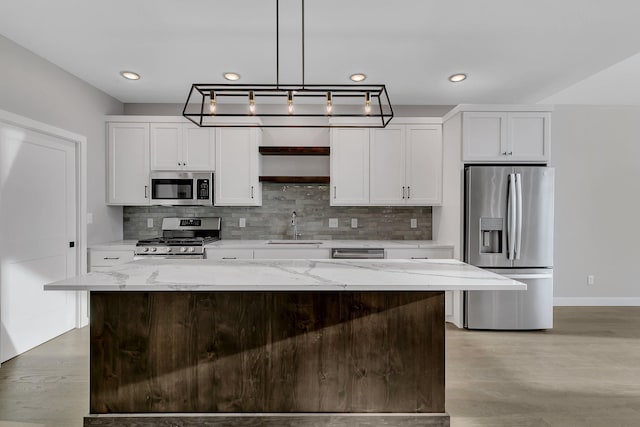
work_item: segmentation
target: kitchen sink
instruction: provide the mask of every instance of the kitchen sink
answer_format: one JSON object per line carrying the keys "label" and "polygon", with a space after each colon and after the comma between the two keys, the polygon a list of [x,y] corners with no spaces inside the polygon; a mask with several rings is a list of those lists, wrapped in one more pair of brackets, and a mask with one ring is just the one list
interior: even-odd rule
{"label": "kitchen sink", "polygon": [[270,240],[265,244],[272,245],[319,245],[323,243],[321,241],[299,240]]}

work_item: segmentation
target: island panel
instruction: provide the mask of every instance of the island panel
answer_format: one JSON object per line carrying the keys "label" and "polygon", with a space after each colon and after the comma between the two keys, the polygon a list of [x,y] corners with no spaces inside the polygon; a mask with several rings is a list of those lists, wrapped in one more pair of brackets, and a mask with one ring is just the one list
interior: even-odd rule
{"label": "island panel", "polygon": [[91,361],[90,410],[91,414],[260,412],[387,413],[444,413],[444,292],[183,292],[93,292],[91,296]]}

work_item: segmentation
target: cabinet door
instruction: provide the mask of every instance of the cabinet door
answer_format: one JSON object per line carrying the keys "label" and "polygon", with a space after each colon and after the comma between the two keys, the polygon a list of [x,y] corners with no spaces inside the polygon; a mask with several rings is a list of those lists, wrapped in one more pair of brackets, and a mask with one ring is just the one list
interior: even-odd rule
{"label": "cabinet door", "polygon": [[191,125],[183,125],[182,130],[182,157],[183,169],[193,171],[213,171],[215,168],[215,130],[210,128],[202,128]]}
{"label": "cabinet door", "polygon": [[369,129],[345,129],[331,129],[330,179],[330,205],[367,205],[369,201]]}
{"label": "cabinet door", "polygon": [[463,128],[462,132],[463,152],[463,161],[468,162],[480,162],[507,161],[507,152],[508,148],[507,141],[507,113],[491,112],[465,112],[463,115]]}
{"label": "cabinet door", "polygon": [[106,251],[89,249],[88,254],[88,261],[89,271],[108,271],[111,267],[132,261],[134,257],[134,251]]}
{"label": "cabinet door", "polygon": [[521,113],[509,113],[509,148],[507,152],[509,161],[516,162],[545,162],[549,160],[550,133],[550,113],[544,113],[533,112],[529,113],[523,112]]}
{"label": "cabinet door", "polygon": [[406,176],[405,183],[407,187],[406,200],[406,205],[438,205],[442,203],[442,180],[443,156],[442,127],[438,125],[407,125],[406,130]]}
{"label": "cabinet door", "polygon": [[390,248],[392,249],[385,249],[385,258],[390,259],[449,259],[453,258],[453,248],[420,248],[402,249],[400,248],[396,249]]}
{"label": "cabinet door", "polygon": [[254,249],[254,259],[330,259],[330,249],[281,249],[277,248],[273,249]]}
{"label": "cabinet door", "polygon": [[253,259],[253,249],[228,249],[230,248],[222,249],[219,248],[213,249],[205,248],[205,258],[209,260],[242,259]]}
{"label": "cabinet door", "polygon": [[108,188],[107,203],[117,205],[150,205],[149,193],[149,123],[108,123]]}
{"label": "cabinet door", "polygon": [[258,178],[258,147],[259,141],[258,134],[261,130],[255,129],[216,128],[215,152],[216,172],[214,178],[215,194],[214,192],[215,206],[261,206],[261,193]]}
{"label": "cabinet door", "polygon": [[178,123],[150,123],[150,136],[151,170],[180,170],[183,168],[182,149],[182,125]]}
{"label": "cabinet door", "polygon": [[405,169],[405,126],[389,126],[383,129],[370,129],[370,205],[404,205],[406,198]]}

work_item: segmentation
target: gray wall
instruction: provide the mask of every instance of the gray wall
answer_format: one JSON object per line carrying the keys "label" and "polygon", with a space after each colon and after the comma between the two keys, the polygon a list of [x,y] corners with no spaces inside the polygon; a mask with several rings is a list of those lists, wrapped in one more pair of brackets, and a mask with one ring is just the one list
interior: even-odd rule
{"label": "gray wall", "polygon": [[[551,165],[556,167],[556,190],[554,278],[556,297],[591,298],[602,303],[617,303],[609,298],[640,297],[637,262],[640,258],[640,227],[638,217],[640,206],[640,107],[570,106],[556,106],[552,121]],[[588,274],[595,275],[595,285],[587,285]],[[583,304],[589,304],[591,300],[585,299]]]}
{"label": "gray wall", "polygon": [[106,136],[104,114],[123,114],[123,104],[51,63],[16,44],[7,38],[0,36],[0,109],[4,110],[85,136],[87,140],[87,211],[93,213],[94,223],[88,226],[88,244],[120,239],[122,235],[122,209],[118,207],[109,207],[105,205],[106,195],[105,166],[106,160]]}
{"label": "gray wall", "polygon": [[[297,216],[298,230],[302,235],[301,239],[392,239],[396,240],[412,239],[427,240],[431,239],[431,207],[329,207],[329,186],[321,184],[309,185],[264,183],[263,188],[263,205],[259,207],[124,207],[124,238],[129,239],[137,239],[147,237],[155,237],[161,234],[161,218],[173,216],[218,216],[222,218],[222,239],[292,239],[291,214],[295,209]],[[339,228],[328,228],[328,218],[339,218]],[[417,218],[418,228],[410,229],[410,218]],[[358,229],[351,229],[351,218],[358,218]],[[246,228],[238,228],[239,218],[246,218]],[[154,228],[147,228],[147,218],[153,218]]]}

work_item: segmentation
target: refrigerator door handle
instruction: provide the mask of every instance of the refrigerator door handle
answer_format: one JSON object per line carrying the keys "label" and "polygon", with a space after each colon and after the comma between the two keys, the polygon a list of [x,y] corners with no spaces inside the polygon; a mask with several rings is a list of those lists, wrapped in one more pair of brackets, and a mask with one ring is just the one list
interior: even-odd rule
{"label": "refrigerator door handle", "polygon": [[515,174],[516,192],[516,231],[515,260],[520,259],[521,248],[522,234],[523,213],[522,204],[522,178],[520,173]]}
{"label": "refrigerator door handle", "polygon": [[516,208],[515,197],[516,199],[515,177],[514,173],[509,174],[508,194],[507,211],[508,209],[507,225],[508,247],[508,259],[512,261],[515,257],[515,251],[516,235],[515,230]]}

